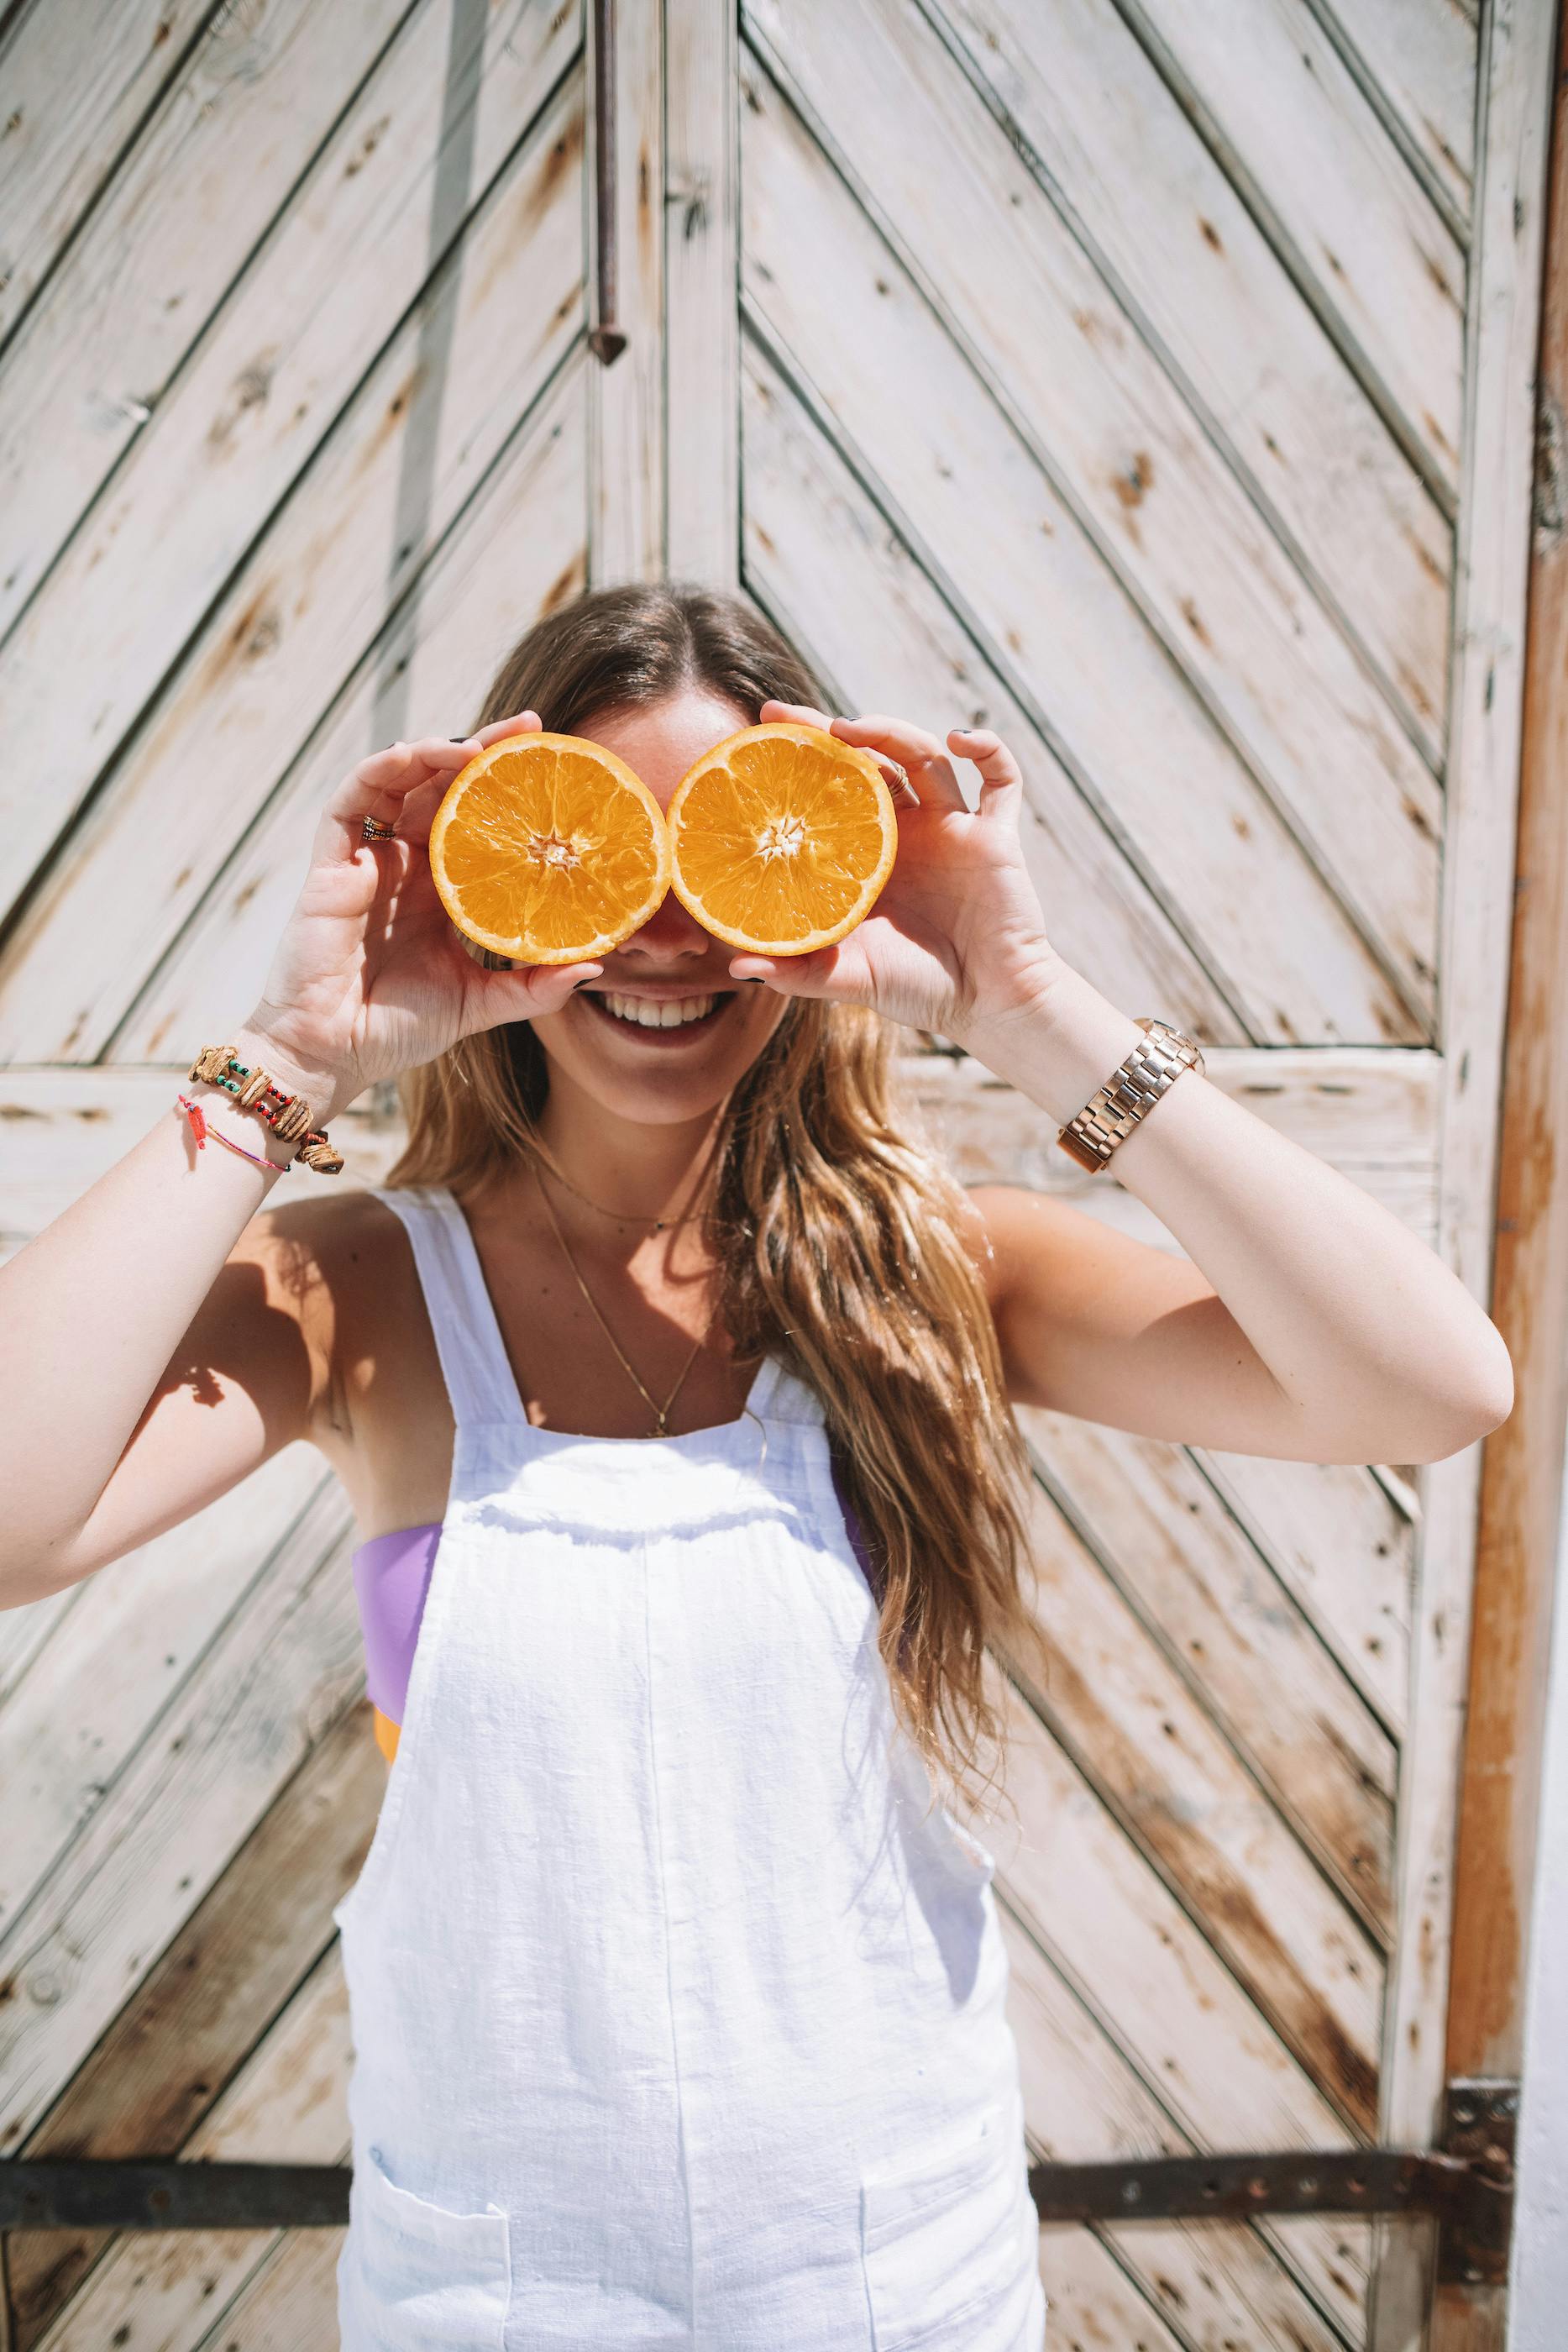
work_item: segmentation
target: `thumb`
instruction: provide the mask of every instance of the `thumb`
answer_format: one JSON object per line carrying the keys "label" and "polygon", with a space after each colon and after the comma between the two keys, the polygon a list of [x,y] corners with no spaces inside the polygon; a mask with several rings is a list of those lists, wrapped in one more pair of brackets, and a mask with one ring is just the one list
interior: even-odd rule
{"label": "thumb", "polygon": [[596,961],[564,965],[517,965],[510,969],[481,970],[476,976],[477,985],[471,989],[466,1034],[479,1034],[507,1023],[530,1019],[559,1011],[580,984],[601,977],[605,967]]}

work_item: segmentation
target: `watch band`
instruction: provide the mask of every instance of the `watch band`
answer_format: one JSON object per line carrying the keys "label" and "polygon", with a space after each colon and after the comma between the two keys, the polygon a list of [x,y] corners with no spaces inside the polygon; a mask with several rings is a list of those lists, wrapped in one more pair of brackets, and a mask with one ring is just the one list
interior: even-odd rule
{"label": "watch band", "polygon": [[1118,1145],[1186,1067],[1203,1071],[1204,1058],[1197,1043],[1167,1023],[1152,1016],[1137,1016],[1137,1024],[1146,1035],[1057,1137],[1058,1142],[1078,1163],[1092,1173],[1103,1170]]}

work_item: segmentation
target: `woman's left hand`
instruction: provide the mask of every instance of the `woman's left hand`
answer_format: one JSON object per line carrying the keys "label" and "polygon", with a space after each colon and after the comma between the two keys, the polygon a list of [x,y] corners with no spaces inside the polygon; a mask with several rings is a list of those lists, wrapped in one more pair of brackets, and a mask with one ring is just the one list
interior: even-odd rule
{"label": "woman's left hand", "polygon": [[[866,1005],[895,1021],[963,1042],[982,1026],[1032,1009],[1062,965],[1047,940],[1040,900],[1024,862],[1019,836],[1023,786],[1016,761],[992,730],[949,730],[954,757],[971,760],[981,776],[978,806],[967,809],[951,760],[935,737],[913,724],[878,714],[852,719],[770,699],[761,707],[760,721],[797,721],[819,727],[872,751],[894,792],[898,825],[898,850],[891,874],[869,915],[838,944],[800,956],[772,958],[737,950],[728,965],[732,977],[762,979],[782,994]],[[908,772],[910,793],[903,793],[892,770],[896,762]]]}

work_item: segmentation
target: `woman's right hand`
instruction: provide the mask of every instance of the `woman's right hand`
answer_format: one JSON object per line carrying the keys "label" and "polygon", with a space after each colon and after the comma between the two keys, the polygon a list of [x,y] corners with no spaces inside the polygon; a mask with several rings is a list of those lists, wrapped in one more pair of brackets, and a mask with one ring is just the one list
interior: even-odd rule
{"label": "woman's right hand", "polygon": [[[431,738],[395,745],[359,763],[326,805],[318,826],[308,873],[276,952],[257,1007],[243,1027],[242,1058],[260,1060],[285,1087],[305,1093],[319,1127],[371,1084],[428,1062],[467,1034],[559,1009],[578,982],[602,971],[597,962],[488,971],[464,950],[434,887],[426,851],[432,821],[453,775],[482,749],[510,734],[540,730],[539,716],[528,710],[455,742]],[[397,825],[395,839],[366,844],[361,827],[367,815]]]}

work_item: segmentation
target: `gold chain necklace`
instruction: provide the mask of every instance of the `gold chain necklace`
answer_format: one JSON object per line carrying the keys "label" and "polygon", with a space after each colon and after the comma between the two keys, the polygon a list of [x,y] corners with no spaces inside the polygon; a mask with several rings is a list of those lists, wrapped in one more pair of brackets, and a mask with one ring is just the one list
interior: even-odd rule
{"label": "gold chain necklace", "polygon": [[568,1244],[536,1162],[534,1171],[536,1183],[557,1240],[585,1299],[622,1365],[656,1418],[652,1435],[662,1438],[669,1435],[668,1413],[712,1327],[716,1302],[662,1407],[658,1404],[624,1353],[587,1285]]}
{"label": "gold chain necklace", "polygon": [[705,1221],[712,1213],[705,1209],[674,1218],[653,1217],[642,1213],[626,1213],[612,1210],[591,1199],[569,1179],[535,1138],[532,1150],[563,1188],[597,1213],[621,1223],[637,1223],[646,1224],[656,1232]]}

